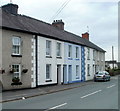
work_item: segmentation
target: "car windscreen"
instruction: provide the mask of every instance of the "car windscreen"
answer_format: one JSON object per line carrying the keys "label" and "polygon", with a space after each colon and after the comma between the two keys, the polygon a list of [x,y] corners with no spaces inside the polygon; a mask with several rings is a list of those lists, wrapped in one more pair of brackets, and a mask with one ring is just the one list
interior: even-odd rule
{"label": "car windscreen", "polygon": [[98,72],[99,75],[103,75],[105,73],[103,72]]}

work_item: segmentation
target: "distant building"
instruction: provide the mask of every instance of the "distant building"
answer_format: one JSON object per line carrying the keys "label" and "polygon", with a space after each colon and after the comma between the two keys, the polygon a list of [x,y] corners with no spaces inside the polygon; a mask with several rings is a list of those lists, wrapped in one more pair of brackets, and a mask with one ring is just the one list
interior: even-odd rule
{"label": "distant building", "polygon": [[118,68],[118,64],[117,61],[113,60],[115,61],[105,61],[105,68],[106,70],[113,69],[117,69]]}
{"label": "distant building", "polygon": [[[32,88],[45,85],[58,84],[65,84],[77,82],[81,82],[92,79],[95,72],[105,70],[105,51],[90,41],[89,40],[89,33],[82,34],[82,37],[79,36],[64,30],[64,22],[61,20],[56,20],[51,24],[46,23],[42,21],[23,15],[18,14],[18,5],[12,4],[8,4],[1,7],[0,11],[2,11],[0,15],[2,22],[0,32],[3,34],[0,37],[0,54],[1,52],[0,59],[0,71],[2,76],[0,79],[4,90],[14,89],[27,88]],[[19,82],[14,84],[13,78],[19,78]]]}

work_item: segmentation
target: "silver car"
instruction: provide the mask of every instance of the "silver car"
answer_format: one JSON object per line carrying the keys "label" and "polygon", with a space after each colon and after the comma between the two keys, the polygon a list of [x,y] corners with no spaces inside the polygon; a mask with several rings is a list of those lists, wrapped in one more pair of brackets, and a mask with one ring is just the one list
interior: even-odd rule
{"label": "silver car", "polygon": [[110,81],[110,74],[106,71],[101,71],[97,72],[94,76],[94,81],[100,81],[98,80],[106,81]]}

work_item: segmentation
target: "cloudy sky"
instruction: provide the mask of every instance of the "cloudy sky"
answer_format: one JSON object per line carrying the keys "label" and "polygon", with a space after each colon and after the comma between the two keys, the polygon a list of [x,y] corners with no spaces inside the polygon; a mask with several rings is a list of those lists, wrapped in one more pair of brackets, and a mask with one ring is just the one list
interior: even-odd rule
{"label": "cloudy sky", "polygon": [[[52,22],[55,18],[55,20],[61,19],[64,21],[65,25],[65,30],[81,36],[82,33],[84,33],[89,30],[90,37],[90,41],[91,41],[102,48],[107,51],[106,54],[106,60],[111,60],[112,58],[112,53],[111,55],[112,50],[112,46],[114,46],[114,56],[115,60],[118,60],[118,0],[1,0],[3,1],[0,0],[0,4],[1,6],[11,2],[19,5],[19,14],[21,14],[33,17],[34,18],[36,18],[45,22],[52,23]],[[69,2],[57,16],[55,16],[56,13],[62,6],[66,1],[70,1]]]}

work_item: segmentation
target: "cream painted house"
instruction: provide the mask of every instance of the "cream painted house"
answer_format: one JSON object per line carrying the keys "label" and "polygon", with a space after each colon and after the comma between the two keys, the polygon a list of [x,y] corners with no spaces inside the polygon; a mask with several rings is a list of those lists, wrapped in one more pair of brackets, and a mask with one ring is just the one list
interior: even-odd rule
{"label": "cream painted house", "polygon": [[[1,67],[4,72],[2,74],[2,81],[3,89],[26,88],[31,87],[31,74],[33,73],[31,69],[33,65],[32,61],[33,57],[31,54],[33,50],[32,50],[31,46],[32,42],[31,40],[33,36],[30,34],[23,33],[19,32],[13,31],[2,29],[2,63]],[[11,84],[13,83],[12,80],[12,78],[16,77],[19,77],[22,84],[23,85],[16,85],[18,86],[12,85]],[[28,71],[25,73],[24,74],[23,70],[27,69]],[[14,69],[14,72],[12,72],[12,69]]]}
{"label": "cream painted house", "polygon": [[104,71],[105,69],[105,54],[104,53],[91,48],[85,47],[85,56],[86,54],[85,59],[85,64],[86,62],[85,69],[86,67],[85,71],[86,75],[85,73],[86,77],[86,80],[92,80],[94,76],[95,73],[99,71]]}

